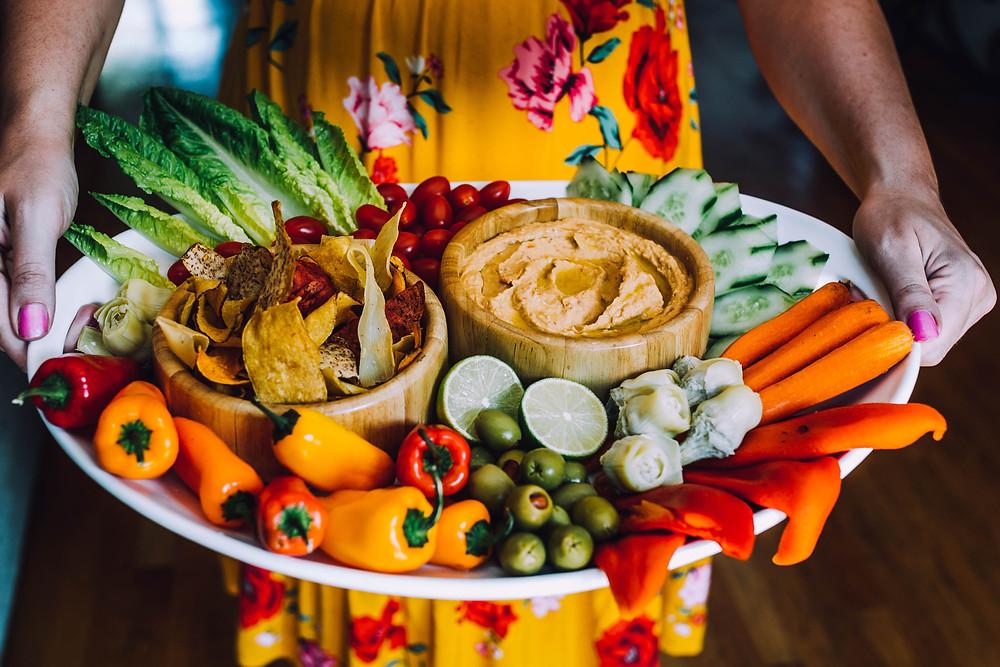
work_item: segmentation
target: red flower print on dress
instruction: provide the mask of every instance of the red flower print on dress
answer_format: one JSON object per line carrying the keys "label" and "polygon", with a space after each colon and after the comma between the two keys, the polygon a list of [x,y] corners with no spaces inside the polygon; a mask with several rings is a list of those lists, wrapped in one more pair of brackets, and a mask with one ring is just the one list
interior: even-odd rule
{"label": "red flower print on dress", "polygon": [[344,106],[351,115],[359,131],[364,151],[389,148],[403,144],[411,145],[412,141],[410,135],[417,131],[412,117],[407,107],[407,99],[398,85],[390,82],[383,83],[380,89],[374,78],[370,75],[364,83],[356,77],[350,77],[348,81],[351,91],[350,96],[344,99]]}
{"label": "red flower print on dress", "polygon": [[502,605],[490,602],[480,601],[464,601],[459,604],[457,610],[461,615],[458,622],[469,621],[492,632],[501,639],[507,635],[510,625],[517,620],[511,605],[507,604]]}
{"label": "red flower print on dress", "polygon": [[284,585],[272,578],[269,571],[251,565],[243,564],[238,603],[239,607],[240,627],[249,628],[261,621],[275,616],[281,609],[284,593]]}
{"label": "red flower print on dress", "polygon": [[299,652],[299,660],[301,667],[336,667],[338,662],[336,657],[330,655],[315,641],[299,638],[298,642]]}
{"label": "red flower print on dress", "polygon": [[670,160],[677,149],[682,110],[682,103],[677,81],[678,75],[678,53],[672,49],[663,11],[659,8],[656,12],[656,27],[644,26],[637,30],[632,38],[623,87],[624,98],[628,106],[636,115],[636,124],[632,134],[652,157]]}
{"label": "red flower print on dress", "polygon": [[628,12],[622,11],[623,6],[630,4],[631,0],[561,0],[570,15],[574,27],[574,31],[581,41],[585,41],[592,35],[613,29],[617,23],[628,19]]}
{"label": "red flower print on dress", "polygon": [[540,129],[550,132],[552,128],[555,105],[564,95],[569,97],[571,119],[576,122],[582,121],[590,109],[597,103],[591,71],[585,67],[576,72],[572,72],[572,57],[577,41],[569,23],[557,14],[553,14],[547,21],[545,43],[533,36],[514,47],[515,60],[508,66],[500,70],[499,75],[508,85],[508,94],[517,110],[526,110],[529,121]]}
{"label": "red flower print on dress", "polygon": [[377,185],[383,183],[399,183],[397,172],[397,165],[394,159],[390,156],[384,156],[380,153],[374,162],[371,174],[372,181]]}
{"label": "red flower print on dress", "polygon": [[631,619],[622,619],[608,629],[595,644],[599,660],[599,667],[655,667],[659,664],[658,647],[658,640],[654,630],[654,622],[647,617],[641,616]]}
{"label": "red flower print on dress", "polygon": [[390,598],[379,618],[367,617],[352,618],[350,643],[352,649],[359,659],[369,663],[375,660],[384,642],[388,641],[390,648],[396,648],[407,645],[406,631],[404,626],[392,624],[392,617],[400,608],[399,601]]}

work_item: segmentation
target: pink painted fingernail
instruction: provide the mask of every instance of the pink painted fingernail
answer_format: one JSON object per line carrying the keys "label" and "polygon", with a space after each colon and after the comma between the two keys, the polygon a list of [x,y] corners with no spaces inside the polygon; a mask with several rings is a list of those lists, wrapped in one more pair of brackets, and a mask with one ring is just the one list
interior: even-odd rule
{"label": "pink painted fingernail", "polygon": [[909,317],[907,323],[914,335],[914,340],[918,342],[936,339],[939,335],[939,331],[935,320],[933,316],[929,311],[923,310],[916,310]]}
{"label": "pink painted fingernail", "polygon": [[49,319],[47,310],[43,304],[39,303],[31,303],[21,307],[19,312],[18,321],[18,333],[21,338],[27,340],[32,340],[43,337],[47,332],[49,327]]}

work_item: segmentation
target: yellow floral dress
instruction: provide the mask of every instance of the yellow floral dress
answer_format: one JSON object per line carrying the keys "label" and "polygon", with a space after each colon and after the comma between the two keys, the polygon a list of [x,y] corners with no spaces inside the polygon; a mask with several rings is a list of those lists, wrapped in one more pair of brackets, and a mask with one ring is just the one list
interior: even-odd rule
{"label": "yellow floral dress", "polygon": [[[356,147],[376,182],[416,182],[440,173],[453,181],[566,180],[585,157],[594,157],[608,167],[662,174],[678,166],[701,167],[700,129],[684,9],[676,0],[484,0],[460,3],[455,0],[248,0],[227,55],[219,99],[246,112],[246,94],[256,87],[308,127],[316,111],[357,139]],[[581,666],[658,665],[660,651],[676,656],[699,653],[703,640],[711,564],[706,561],[673,573],[660,596],[637,618],[621,619],[608,589],[565,596],[499,602],[420,600],[331,588],[230,562],[231,586],[240,599],[239,662],[246,667],[265,665],[281,657],[307,667],[362,665],[393,667],[558,664]]]}

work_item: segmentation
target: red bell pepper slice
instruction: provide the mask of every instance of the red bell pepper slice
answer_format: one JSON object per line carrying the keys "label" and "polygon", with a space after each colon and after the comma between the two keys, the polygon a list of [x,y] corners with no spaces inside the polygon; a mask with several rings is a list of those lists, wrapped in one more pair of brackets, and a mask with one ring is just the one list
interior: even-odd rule
{"label": "red bell pepper slice", "polygon": [[608,577],[611,592],[623,617],[630,618],[640,614],[663,586],[669,574],[669,563],[675,551],[685,542],[685,537],[679,534],[658,531],[626,535],[617,540],[599,545],[595,552],[595,563]]}

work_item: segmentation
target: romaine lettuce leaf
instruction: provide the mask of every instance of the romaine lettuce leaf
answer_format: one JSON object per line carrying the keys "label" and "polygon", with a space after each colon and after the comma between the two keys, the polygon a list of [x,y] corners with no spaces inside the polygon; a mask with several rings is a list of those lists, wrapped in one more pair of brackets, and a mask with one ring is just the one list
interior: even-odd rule
{"label": "romaine lettuce leaf", "polygon": [[172,288],[173,284],[161,274],[155,261],[145,255],[126,246],[90,226],[73,222],[63,236],[82,253],[93,261],[117,282],[124,283],[131,278],[141,278],[156,286]]}
{"label": "romaine lettuce leaf", "polygon": [[212,248],[218,241],[200,233],[180,219],[146,204],[141,198],[118,195],[109,195],[97,193],[90,193],[94,198],[127,225],[148,239],[157,246],[176,257],[181,257],[195,242]]}
{"label": "romaine lettuce leaf", "polygon": [[[340,193],[346,201],[350,210],[355,212],[362,204],[372,204],[381,208],[385,208],[385,201],[372,181],[357,154],[347,141],[342,128],[327,121],[323,113],[318,111],[313,111],[313,130],[322,166],[332,177]],[[355,229],[356,225],[352,218],[350,227]]]}

